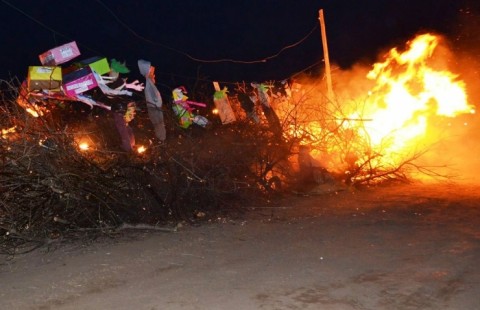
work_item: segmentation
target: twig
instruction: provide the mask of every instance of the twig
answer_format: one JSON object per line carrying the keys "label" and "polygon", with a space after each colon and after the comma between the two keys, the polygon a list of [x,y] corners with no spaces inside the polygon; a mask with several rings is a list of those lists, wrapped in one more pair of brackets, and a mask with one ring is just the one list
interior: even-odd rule
{"label": "twig", "polygon": [[123,224],[119,226],[116,230],[132,230],[130,229],[137,230],[151,230],[165,232],[177,232],[177,228],[176,226],[172,228],[166,227],[160,227],[155,225],[139,224],[133,224],[123,223]]}
{"label": "twig", "polygon": [[205,180],[195,174],[192,170],[188,168],[184,165],[178,161],[173,157],[171,157],[171,161],[172,160],[183,168],[187,171],[193,176],[200,182],[205,182]]}

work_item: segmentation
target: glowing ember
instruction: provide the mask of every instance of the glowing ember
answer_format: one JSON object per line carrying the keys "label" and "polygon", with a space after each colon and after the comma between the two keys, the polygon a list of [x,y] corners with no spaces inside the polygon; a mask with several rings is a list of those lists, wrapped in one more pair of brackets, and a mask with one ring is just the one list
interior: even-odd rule
{"label": "glowing ember", "polygon": [[218,113],[218,108],[217,110],[216,108],[212,110],[212,112],[214,115],[218,115],[219,111]]}
{"label": "glowing ember", "polygon": [[10,133],[14,133],[16,130],[16,126],[13,126],[13,127],[6,129],[2,129],[1,131],[1,135],[3,139],[6,139],[8,134]]}
{"label": "glowing ember", "polygon": [[137,152],[140,154],[144,153],[146,150],[147,149],[143,146],[139,146],[137,149]]}
{"label": "glowing ember", "polygon": [[26,111],[34,117],[37,118],[41,115],[38,112],[31,108],[26,108]]}
{"label": "glowing ember", "polygon": [[89,144],[84,142],[79,144],[79,149],[82,151],[88,151],[90,148]]}

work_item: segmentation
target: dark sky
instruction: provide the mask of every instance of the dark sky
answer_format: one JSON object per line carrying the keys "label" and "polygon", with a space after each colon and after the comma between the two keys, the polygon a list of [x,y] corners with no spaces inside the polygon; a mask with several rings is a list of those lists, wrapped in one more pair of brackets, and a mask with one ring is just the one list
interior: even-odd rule
{"label": "dark sky", "polygon": [[[357,61],[372,62],[380,50],[403,43],[417,33],[423,31],[436,31],[458,39],[465,27],[464,18],[471,15],[473,0],[363,0],[253,0],[249,1],[207,0],[65,0],[61,1],[53,0],[0,0],[0,43],[1,49],[0,78],[5,79],[11,76],[25,77],[28,65],[39,65],[38,55],[49,49],[73,40],[77,41],[82,54],[78,60],[93,56],[104,56],[126,61],[134,76],[139,73],[135,62],[140,58],[149,59],[157,68],[157,80],[166,84],[174,84],[184,79],[194,80],[198,77],[210,80],[229,81],[283,79],[320,61],[323,56],[318,15],[319,9],[324,9],[331,61],[346,69]],[[194,60],[190,58],[209,60],[226,58],[244,61],[259,60],[277,53],[284,47],[301,40],[315,27],[314,31],[300,44],[263,63],[249,64],[227,62],[213,63]]]}

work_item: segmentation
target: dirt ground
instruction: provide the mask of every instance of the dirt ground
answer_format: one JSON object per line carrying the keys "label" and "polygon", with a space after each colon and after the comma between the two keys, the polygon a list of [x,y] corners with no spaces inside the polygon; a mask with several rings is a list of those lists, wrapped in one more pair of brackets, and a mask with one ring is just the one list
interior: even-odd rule
{"label": "dirt ground", "polygon": [[232,219],[223,218],[198,226],[184,226],[171,233],[144,231],[124,232],[122,237],[98,241],[89,245],[65,245],[52,251],[40,250],[2,263],[0,271],[0,309],[294,309],[480,309],[480,185],[450,184],[414,184],[341,191],[314,195],[289,197],[278,203],[250,209],[245,216]]}

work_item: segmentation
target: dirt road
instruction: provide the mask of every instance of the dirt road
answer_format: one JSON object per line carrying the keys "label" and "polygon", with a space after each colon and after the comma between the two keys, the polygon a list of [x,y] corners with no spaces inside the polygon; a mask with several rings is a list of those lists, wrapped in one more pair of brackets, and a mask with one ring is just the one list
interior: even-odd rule
{"label": "dirt road", "polygon": [[101,241],[88,246],[66,246],[50,252],[40,251],[22,256],[3,264],[0,271],[0,309],[287,309],[480,309],[480,186],[454,185],[414,185],[349,191],[305,197],[291,197],[278,204],[252,210],[244,218],[224,219],[197,227],[184,226],[174,233],[137,233],[114,240]]}

